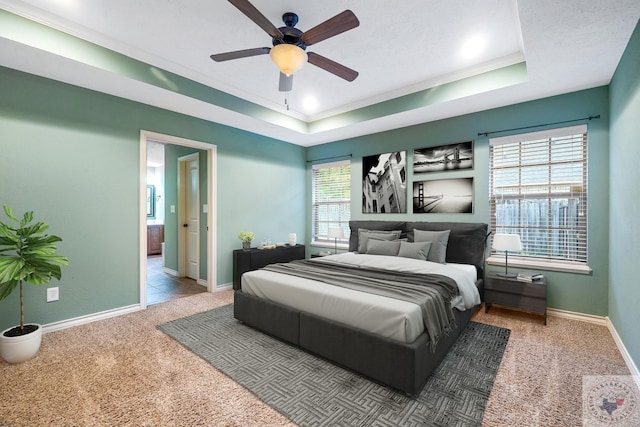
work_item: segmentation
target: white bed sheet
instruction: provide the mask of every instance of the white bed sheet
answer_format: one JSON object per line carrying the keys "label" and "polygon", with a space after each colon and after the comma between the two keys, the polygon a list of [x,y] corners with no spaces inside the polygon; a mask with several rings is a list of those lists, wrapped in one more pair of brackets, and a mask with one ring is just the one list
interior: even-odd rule
{"label": "white bed sheet", "polygon": [[[327,318],[392,339],[406,343],[412,342],[425,330],[420,307],[412,303],[323,283],[312,280],[264,270],[256,270],[243,274],[241,281],[243,292],[313,314]],[[385,268],[390,270],[430,274],[442,274],[455,280],[462,294],[452,301],[452,305],[462,311],[480,303],[480,298],[476,285],[476,270],[474,266],[459,264],[440,264],[408,258],[350,253],[344,253],[313,259],[314,262],[336,262],[363,267]]]}

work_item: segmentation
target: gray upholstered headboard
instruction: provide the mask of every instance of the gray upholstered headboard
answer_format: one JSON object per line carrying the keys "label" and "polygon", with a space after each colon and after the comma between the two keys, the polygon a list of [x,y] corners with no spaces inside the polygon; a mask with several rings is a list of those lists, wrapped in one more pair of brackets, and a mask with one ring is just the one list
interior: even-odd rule
{"label": "gray upholstered headboard", "polygon": [[356,251],[358,247],[358,232],[360,228],[372,230],[402,230],[401,238],[406,238],[413,242],[414,229],[434,231],[451,230],[447,247],[446,262],[470,264],[475,265],[478,270],[478,277],[484,277],[485,250],[488,233],[488,225],[484,223],[439,222],[378,221],[370,220],[355,220],[349,222],[350,228],[349,251]]}

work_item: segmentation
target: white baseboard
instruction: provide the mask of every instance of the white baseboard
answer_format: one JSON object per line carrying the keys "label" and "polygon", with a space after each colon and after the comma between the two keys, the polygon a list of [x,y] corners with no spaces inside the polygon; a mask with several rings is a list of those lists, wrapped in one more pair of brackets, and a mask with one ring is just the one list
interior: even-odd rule
{"label": "white baseboard", "polygon": [[547,308],[547,315],[563,318],[574,320],[606,326],[607,324],[607,317],[569,311],[557,309]]}
{"label": "white baseboard", "polygon": [[636,384],[640,391],[640,372],[627,350],[615,327],[607,316],[607,326],[613,338],[615,343],[621,353],[624,360],[633,377]]}
{"label": "white baseboard", "polygon": [[163,272],[167,274],[171,275],[175,277],[179,277],[179,275],[178,271],[172,269],[166,268],[168,267],[163,267]]}
{"label": "white baseboard", "polygon": [[[163,268],[163,272],[174,277],[180,278],[178,271],[164,267]],[[199,285],[203,286],[208,287],[208,281],[203,279],[197,279],[196,282]]]}
{"label": "white baseboard", "polygon": [[140,305],[137,304],[128,306],[87,315],[51,323],[43,325],[43,333],[47,333],[64,329],[89,323],[135,312],[142,309]]}
{"label": "white baseboard", "polygon": [[219,285],[216,286],[216,292],[218,292],[232,289],[233,285],[231,282],[230,283]]}

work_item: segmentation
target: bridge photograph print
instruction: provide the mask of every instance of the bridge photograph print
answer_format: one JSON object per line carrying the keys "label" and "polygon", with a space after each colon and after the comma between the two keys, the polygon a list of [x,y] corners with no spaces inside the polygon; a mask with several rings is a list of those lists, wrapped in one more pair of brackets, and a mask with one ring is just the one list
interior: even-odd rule
{"label": "bridge photograph print", "polygon": [[473,213],[473,178],[460,178],[454,179],[419,181],[413,183],[413,213]]}
{"label": "bridge photograph print", "polygon": [[413,169],[414,173],[440,172],[454,170],[473,169],[473,141],[467,141],[458,143],[433,147],[419,149],[415,149],[413,155]]}

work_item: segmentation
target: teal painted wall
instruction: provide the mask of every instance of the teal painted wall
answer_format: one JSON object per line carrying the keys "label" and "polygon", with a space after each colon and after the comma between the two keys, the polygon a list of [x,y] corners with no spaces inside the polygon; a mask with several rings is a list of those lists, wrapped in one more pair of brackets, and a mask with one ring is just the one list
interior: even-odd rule
{"label": "teal painted wall", "polygon": [[[52,233],[60,235],[64,240],[59,246],[60,252],[70,258],[70,266],[64,269],[62,281],[50,284],[60,287],[60,302],[45,303],[46,286],[28,286],[25,297],[27,321],[45,324],[135,304],[139,301],[139,149],[140,129],[215,144],[217,148],[217,173],[213,180],[218,205],[216,250],[217,284],[226,284],[232,281],[232,250],[242,246],[236,236],[240,230],[253,230],[259,238],[286,241],[288,232],[297,232],[301,240],[305,240],[305,148],[228,127],[0,67],[0,204],[9,204],[19,213],[34,209],[37,218],[50,223]],[[14,293],[0,303],[0,330],[18,323],[18,294]]]}
{"label": "teal painted wall", "polygon": [[[478,133],[570,120],[600,114],[600,119],[589,122],[589,249],[588,262],[593,271],[591,275],[545,272],[550,284],[548,307],[597,315],[607,315],[608,269],[608,226],[609,220],[608,199],[609,181],[608,86],[593,89],[529,102],[371,135],[310,147],[307,154],[308,160],[351,155],[352,175],[352,219],[434,221],[489,222],[488,183],[488,169],[489,153],[487,137],[479,137]],[[414,180],[468,177],[474,177],[474,205],[472,214],[363,214],[361,205],[362,183],[362,157],[375,154],[407,149],[407,187],[410,195]],[[474,140],[474,169],[470,171],[454,171],[413,175],[411,163],[414,149],[453,143],[467,140]],[[311,177],[310,167],[307,167],[307,179],[310,184]],[[310,237],[311,224],[308,219],[307,228]],[[308,194],[307,203],[312,203]]]}
{"label": "teal painted wall", "polygon": [[640,257],[640,191],[638,185],[640,181],[640,143],[638,139],[640,132],[640,25],[638,23],[610,84],[611,114],[611,126],[610,130],[611,146],[610,167],[611,171],[610,190],[610,268],[609,315],[612,322],[636,365],[640,365],[640,335],[637,328],[640,323],[640,289],[638,275],[638,261]]}

